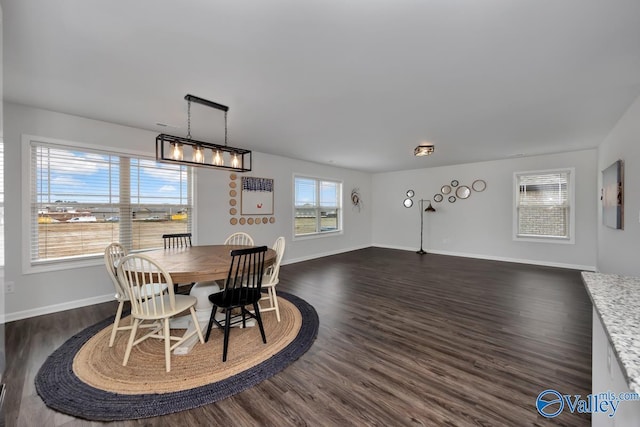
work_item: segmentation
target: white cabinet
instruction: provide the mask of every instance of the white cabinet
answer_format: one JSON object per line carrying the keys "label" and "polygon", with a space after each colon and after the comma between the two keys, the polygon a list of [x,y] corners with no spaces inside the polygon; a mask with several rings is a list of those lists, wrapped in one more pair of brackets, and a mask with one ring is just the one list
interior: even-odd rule
{"label": "white cabinet", "polygon": [[[593,312],[592,370],[592,394],[596,395],[601,393],[612,392],[617,395],[624,392],[632,393],[627,384],[625,377],[616,357],[615,353],[607,336],[598,314],[594,307]],[[592,414],[592,427],[640,427],[640,401],[636,400],[621,401],[613,417],[609,417],[607,414],[599,413]]]}

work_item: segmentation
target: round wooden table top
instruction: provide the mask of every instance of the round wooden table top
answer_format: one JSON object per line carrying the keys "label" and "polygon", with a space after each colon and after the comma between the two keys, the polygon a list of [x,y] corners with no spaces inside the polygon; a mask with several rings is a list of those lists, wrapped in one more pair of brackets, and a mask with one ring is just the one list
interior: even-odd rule
{"label": "round wooden table top", "polygon": [[[252,246],[230,245],[208,245],[204,246],[197,246],[163,249],[141,252],[154,259],[169,273],[174,283],[183,284],[187,283],[226,279],[228,274],[231,261],[230,252],[235,249],[248,248]],[[269,247],[265,255],[265,268],[275,262],[276,252]]]}

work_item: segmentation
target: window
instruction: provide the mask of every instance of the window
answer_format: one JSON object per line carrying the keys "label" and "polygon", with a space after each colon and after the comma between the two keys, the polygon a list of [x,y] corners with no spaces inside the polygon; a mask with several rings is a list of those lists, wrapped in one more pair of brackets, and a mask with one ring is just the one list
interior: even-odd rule
{"label": "window", "polygon": [[294,222],[294,237],[340,232],[342,228],[341,214],[342,183],[334,181],[323,180],[314,178],[295,176],[294,181],[294,205],[295,209]]}
{"label": "window", "polygon": [[546,239],[558,241],[573,242],[573,225],[574,221],[573,202],[573,169],[545,171],[515,173],[515,219],[514,230],[516,239]]}
{"label": "window", "polygon": [[32,265],[49,261],[83,258],[103,254],[104,248],[113,241],[118,241],[130,250],[162,247],[162,233],[190,232],[192,206],[191,171],[184,166],[160,164],[154,160],[113,152],[30,141],[30,185],[30,260]]}

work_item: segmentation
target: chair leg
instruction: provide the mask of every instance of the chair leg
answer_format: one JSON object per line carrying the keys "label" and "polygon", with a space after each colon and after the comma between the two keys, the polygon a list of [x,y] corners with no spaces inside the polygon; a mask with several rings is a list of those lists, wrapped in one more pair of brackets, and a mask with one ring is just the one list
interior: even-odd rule
{"label": "chair leg", "polygon": [[127,365],[128,361],[133,345],[139,323],[139,319],[134,319],[127,346],[126,348],[123,362],[123,366]]}
{"label": "chair leg", "polygon": [[212,327],[213,321],[214,323],[215,315],[217,310],[217,306],[215,305],[213,305],[206,333],[205,341],[203,342],[208,342],[208,341]]}
{"label": "chair leg", "polygon": [[164,324],[165,358],[166,368],[166,372],[170,372],[171,364],[171,350],[170,331],[170,327],[169,318],[165,318],[163,323]]}
{"label": "chair leg", "polygon": [[246,313],[247,311],[245,307],[241,307],[242,321],[242,328],[246,328]]}
{"label": "chair leg", "polygon": [[231,316],[231,309],[227,309],[226,311],[226,315],[224,329],[224,335],[223,356],[223,362],[226,362],[229,337],[230,330]]}
{"label": "chair leg", "polygon": [[118,306],[113,325],[110,339],[109,343],[109,347],[112,347],[114,343],[117,331],[118,331],[124,304],[124,301],[120,301]]}
{"label": "chair leg", "polygon": [[258,323],[262,338],[264,344],[265,343],[266,345],[266,338],[260,313],[258,304],[256,301],[253,305],[255,313],[255,316]]}
{"label": "chair leg", "polygon": [[271,287],[273,288],[269,288],[271,299],[271,303],[275,310],[277,320],[279,323],[281,319],[280,316],[279,307],[276,292],[275,287]]}
{"label": "chair leg", "polygon": [[194,308],[192,306],[190,309],[193,323],[194,321],[194,326],[197,332],[199,339],[202,344],[205,342],[202,333],[198,319]]}

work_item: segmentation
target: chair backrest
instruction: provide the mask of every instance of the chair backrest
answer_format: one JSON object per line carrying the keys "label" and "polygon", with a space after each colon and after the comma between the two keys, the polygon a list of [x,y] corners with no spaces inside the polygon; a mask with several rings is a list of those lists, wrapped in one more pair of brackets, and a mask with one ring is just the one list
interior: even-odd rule
{"label": "chair backrest", "polygon": [[226,240],[224,244],[227,245],[237,245],[254,246],[254,241],[252,237],[248,234],[243,232],[237,232],[230,235]]}
{"label": "chair backrest", "polygon": [[120,243],[114,242],[107,246],[104,252],[104,263],[110,277],[114,285],[116,292],[115,298],[119,301],[124,301],[128,300],[128,291],[121,283],[117,276],[117,267],[121,260],[127,255],[127,251]]}
{"label": "chair backrest", "polygon": [[268,267],[265,272],[265,277],[263,280],[271,284],[277,283],[278,279],[279,272],[280,266],[283,256],[285,249],[285,239],[283,236],[279,236],[272,247],[276,252],[276,258],[273,264]]}
{"label": "chair backrest", "polygon": [[179,233],[175,234],[165,234],[162,236],[164,243],[164,249],[170,248],[187,247],[192,247],[191,233]]}
{"label": "chair backrest", "polygon": [[[131,303],[131,312],[134,316],[157,317],[162,317],[175,310],[175,297],[173,283],[170,276],[158,263],[148,256],[140,254],[133,254],[125,257],[121,260],[118,266],[118,275],[123,285],[127,287],[128,293]],[[166,294],[157,292],[158,284],[166,283]]]}
{"label": "chair backrest", "polygon": [[250,295],[253,295],[257,301],[260,297],[260,293],[264,271],[264,261],[267,248],[266,246],[248,248],[231,250],[231,264],[223,293],[223,300],[231,306],[247,300]]}

